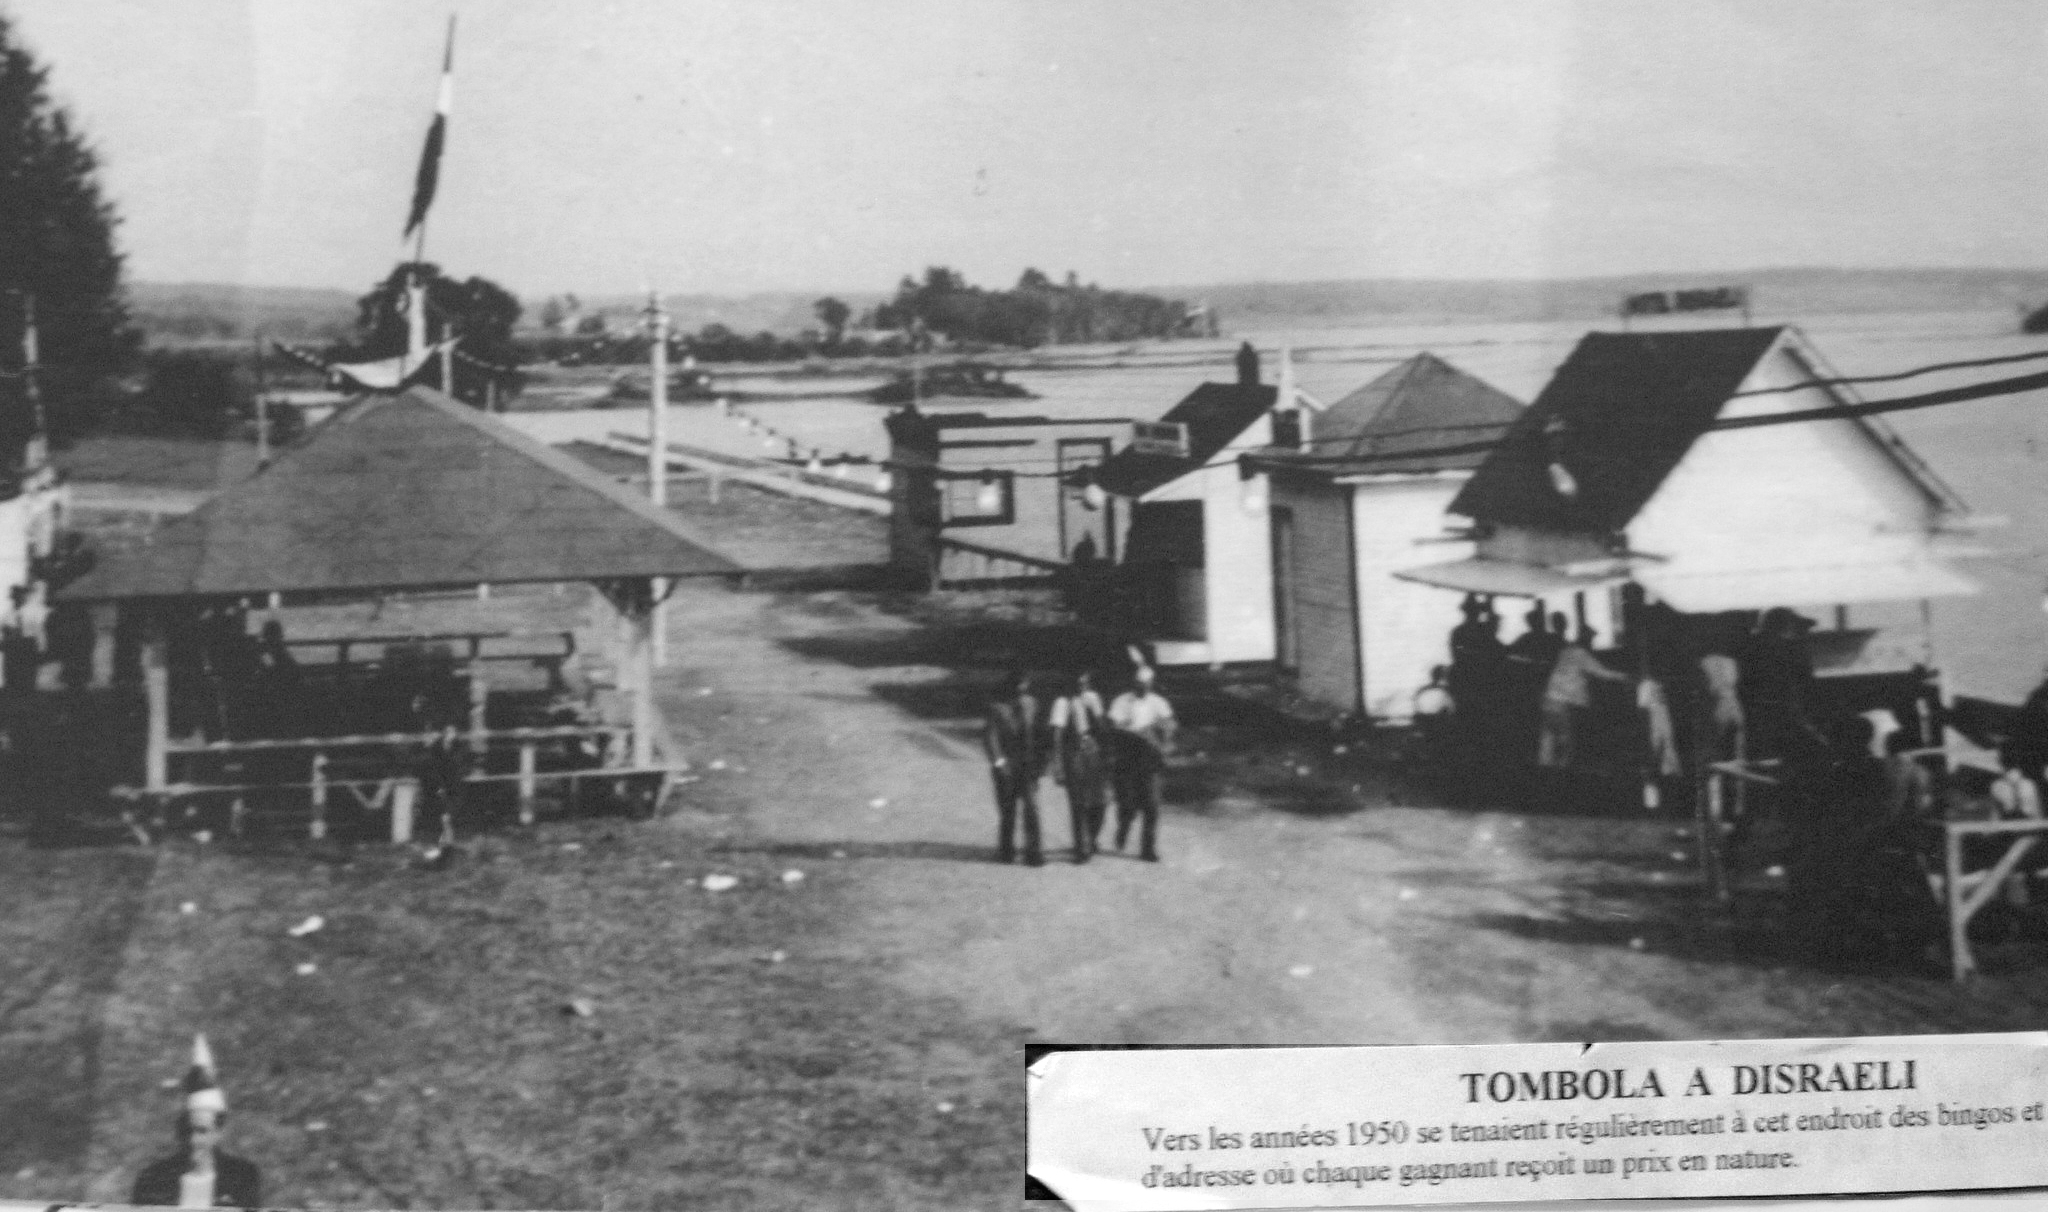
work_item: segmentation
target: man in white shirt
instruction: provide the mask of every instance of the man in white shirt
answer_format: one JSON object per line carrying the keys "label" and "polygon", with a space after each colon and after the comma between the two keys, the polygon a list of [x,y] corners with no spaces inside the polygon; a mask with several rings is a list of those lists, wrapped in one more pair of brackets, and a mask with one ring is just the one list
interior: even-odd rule
{"label": "man in white shirt", "polygon": [[1116,847],[1123,850],[1133,821],[1140,821],[1140,858],[1146,861],[1158,862],[1156,843],[1161,780],[1165,762],[1177,725],[1170,703],[1154,689],[1155,673],[1149,665],[1137,666],[1133,688],[1115,698],[1108,711],[1117,743],[1112,763],[1117,803]]}

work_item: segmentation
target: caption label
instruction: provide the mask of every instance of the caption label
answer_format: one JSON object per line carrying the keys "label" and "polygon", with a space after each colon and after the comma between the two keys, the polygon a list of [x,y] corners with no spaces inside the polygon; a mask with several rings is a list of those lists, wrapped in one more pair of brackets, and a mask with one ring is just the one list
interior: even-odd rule
{"label": "caption label", "polygon": [[1052,1053],[1029,1071],[1030,1171],[1070,1203],[1085,1209],[1267,1208],[1526,1200],[1767,1196],[2048,1186],[2048,1033],[1843,1039],[1371,1048],[1175,1050]]}

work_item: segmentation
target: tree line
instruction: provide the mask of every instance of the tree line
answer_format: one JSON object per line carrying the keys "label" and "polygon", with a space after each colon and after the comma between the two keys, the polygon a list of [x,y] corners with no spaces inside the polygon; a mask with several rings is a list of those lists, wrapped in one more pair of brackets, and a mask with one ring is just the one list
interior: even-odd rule
{"label": "tree line", "polygon": [[954,341],[1027,348],[1048,344],[1115,342],[1206,334],[1200,313],[1185,302],[1137,292],[1105,290],[1093,283],[1083,285],[1071,270],[1060,284],[1036,268],[1026,269],[1011,290],[990,290],[969,284],[963,275],[947,266],[932,266],[920,280],[906,275],[899,283],[894,298],[872,310],[868,327],[909,330],[919,326]]}
{"label": "tree line", "polygon": [[[39,352],[35,381],[51,434],[60,441],[100,429],[217,437],[248,425],[260,372],[311,386],[318,372],[254,364],[247,349],[148,350],[122,287],[123,260],[113,237],[119,218],[100,188],[98,159],[67,113],[49,95],[47,71],[16,39],[12,23],[0,15],[0,475],[17,466],[34,421],[25,336],[33,317]],[[955,349],[1027,348],[1054,343],[1121,341],[1191,335],[1205,317],[1181,301],[1081,284],[1071,271],[1062,284],[1030,268],[1011,290],[984,290],[950,267],[933,266],[919,279],[904,277],[892,298],[858,318],[843,300],[821,297],[813,307],[819,325],[798,335],[744,334],[715,323],[673,338],[672,355],[704,362],[797,360],[822,356],[898,355],[942,338]],[[514,294],[484,277],[456,278],[432,264],[400,264],[358,300],[353,333],[320,351],[335,362],[395,357],[406,345],[405,281],[414,272],[425,280],[430,339],[459,335],[454,394],[472,403],[517,392],[521,365],[539,360],[614,364],[645,361],[650,338],[641,332],[612,334],[572,296],[547,299],[540,310],[544,335],[518,331],[523,306]],[[168,319],[186,337],[227,337],[223,325],[182,313]]]}

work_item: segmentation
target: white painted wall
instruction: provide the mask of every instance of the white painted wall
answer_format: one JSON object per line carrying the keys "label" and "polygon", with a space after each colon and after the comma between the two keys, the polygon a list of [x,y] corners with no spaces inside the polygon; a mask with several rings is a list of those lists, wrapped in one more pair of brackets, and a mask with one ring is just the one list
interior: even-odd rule
{"label": "white painted wall", "polygon": [[[1268,661],[1275,658],[1270,515],[1264,504],[1254,511],[1245,507],[1245,487],[1235,463],[1239,454],[1271,444],[1270,418],[1262,415],[1207,465],[1143,496],[1145,502],[1200,500],[1204,506],[1205,596],[1207,607],[1207,659],[1213,663]],[[1270,503],[1270,486],[1261,474],[1257,500]]]}
{"label": "white painted wall", "polygon": [[11,619],[14,613],[11,590],[28,586],[32,535],[37,523],[37,512],[32,507],[36,503],[28,493],[0,502],[0,623]]}
{"label": "white painted wall", "polygon": [[1413,695],[1428,682],[1431,668],[1449,660],[1448,634],[1460,621],[1461,596],[1443,589],[1396,579],[1395,570],[1467,558],[1473,554],[1472,543],[1440,541],[1447,530],[1447,507],[1468,476],[1451,477],[1387,476],[1354,485],[1352,497],[1359,630],[1364,708],[1374,718],[1405,719],[1411,715]]}
{"label": "white painted wall", "polygon": [[[1928,555],[1935,507],[1863,427],[1845,419],[1711,433],[1703,435],[1627,528],[1631,549],[1671,558],[1658,570],[1672,576],[1912,561]],[[1723,417],[1758,415],[1821,407],[1831,402],[1826,392],[1811,387],[1801,391],[1732,399],[1722,412]],[[1811,377],[1780,345],[1765,356],[1742,389],[1792,384]]]}

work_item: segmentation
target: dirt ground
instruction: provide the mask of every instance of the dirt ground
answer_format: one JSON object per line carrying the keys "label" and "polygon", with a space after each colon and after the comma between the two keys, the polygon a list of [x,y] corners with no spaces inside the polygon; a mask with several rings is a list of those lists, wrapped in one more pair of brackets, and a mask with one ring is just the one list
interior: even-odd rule
{"label": "dirt ground", "polygon": [[[212,1036],[233,1107],[229,1147],[265,1166],[267,1202],[302,1206],[479,1207],[955,1208],[1016,1206],[1021,1190],[1025,1042],[1355,1044],[1765,1036],[2038,1029],[2048,1002],[2048,956],[2026,943],[1987,955],[1989,975],[1960,989],[1934,971],[1823,972],[1788,958],[1768,890],[1717,913],[1699,901],[1685,822],[1646,815],[1535,815],[1433,806],[1364,748],[1285,728],[1243,701],[1181,684],[1188,759],[1173,772],[1158,865],[1115,854],[1071,864],[1062,793],[1048,784],[1041,801],[1052,862],[1040,869],[992,863],[994,816],[975,726],[984,691],[1003,669],[1112,662],[1115,650],[998,601],[963,607],[861,591],[746,592],[700,584],[676,596],[662,704],[694,770],[662,820],[577,819],[469,839],[456,866],[432,872],[410,850],[276,845],[29,848],[11,814],[0,838],[0,1196],[118,1200],[139,1165],[168,1147],[172,1094],[192,1029]],[[725,532],[775,558],[775,505],[739,496]],[[871,559],[876,536],[827,519],[796,542]],[[295,938],[286,929],[317,913],[323,929]]]}

